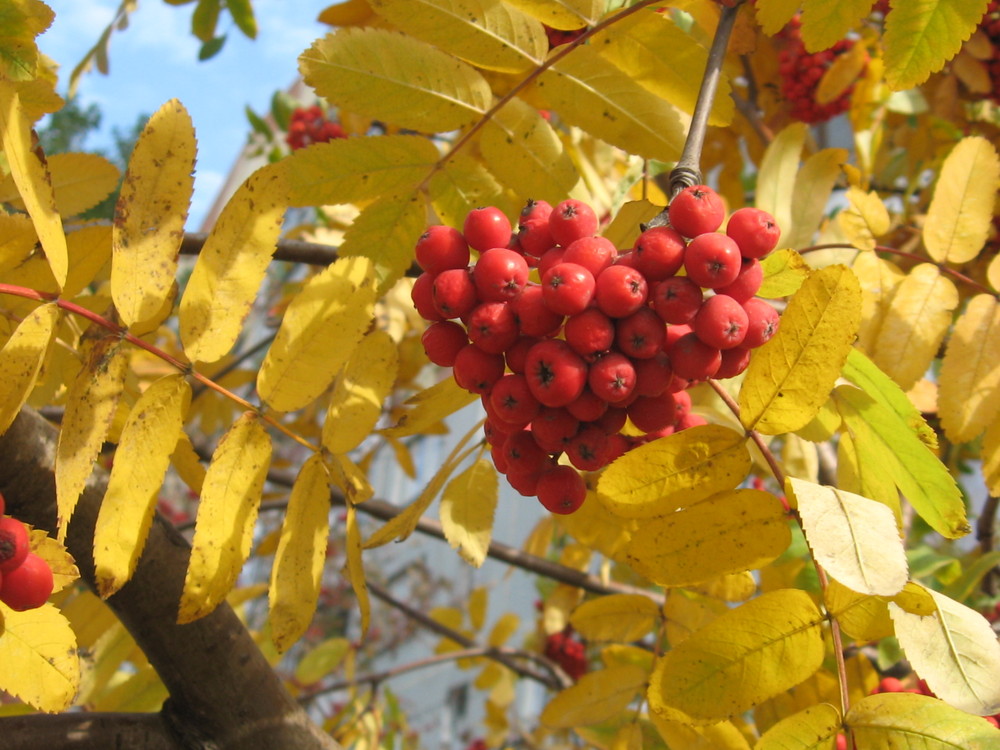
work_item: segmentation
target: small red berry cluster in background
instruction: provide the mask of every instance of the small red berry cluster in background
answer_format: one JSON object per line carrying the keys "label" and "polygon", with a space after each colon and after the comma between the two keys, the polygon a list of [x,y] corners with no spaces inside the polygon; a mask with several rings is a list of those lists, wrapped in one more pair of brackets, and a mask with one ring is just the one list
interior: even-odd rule
{"label": "small red berry cluster in background", "polygon": [[571,30],[562,30],[553,28],[547,25],[543,25],[547,37],[550,50],[574,41],[580,37],[589,30],[587,26]]}
{"label": "small red berry cluster in background", "polygon": [[588,666],[584,644],[574,636],[572,628],[568,626],[564,630],[550,635],[546,639],[544,651],[545,656],[558,664],[563,671],[576,682],[588,671]]}
{"label": "small red berry cluster in background", "polygon": [[52,572],[47,562],[40,556],[30,551],[30,545],[28,529],[22,522],[12,517],[4,515],[6,502],[0,494],[0,601],[13,610],[23,611],[39,607],[46,602],[53,590],[54,584]]}
{"label": "small red berry cluster in background", "polygon": [[829,49],[814,53],[807,53],[800,33],[801,21],[797,15],[777,36],[783,45],[779,53],[779,71],[781,78],[781,94],[791,107],[791,117],[798,121],[812,124],[826,121],[846,111],[850,105],[850,98],[853,86],[848,87],[835,101],[820,105],[816,100],[816,92],[821,79],[836,57],[850,50],[856,42],[852,39],[842,39]]}
{"label": "small red berry cluster in background", "polygon": [[[934,693],[923,679],[918,680],[915,687],[907,687],[905,683],[898,678],[890,676],[885,676],[880,681],[877,687],[873,690],[871,694],[889,693],[910,693],[936,697]],[[1000,728],[1000,712],[991,716],[982,717],[994,726]]]}
{"label": "small red berry cluster in background", "polygon": [[340,123],[327,119],[324,110],[320,107],[316,105],[306,108],[298,108],[292,112],[286,138],[286,142],[292,150],[297,150],[315,143],[325,142],[338,138],[346,138],[347,135]]}
{"label": "small red berry cluster in background", "polygon": [[[536,496],[547,510],[563,514],[574,512],[586,498],[586,484],[578,471],[598,471],[633,447],[706,421],[690,412],[689,386],[710,378],[731,378],[746,369],[752,349],[770,340],[778,326],[776,308],[755,296],[764,278],[759,259],[775,248],[780,232],[772,216],[755,208],[741,208],[730,217],[725,233],[717,232],[726,216],[722,199],[707,186],[692,186],[680,192],[667,209],[671,225],[644,229],[630,250],[621,253],[610,240],[596,235],[599,222],[592,207],[578,200],[567,200],[554,207],[543,201],[528,201],[515,234],[508,218],[495,206],[470,210],[461,231],[443,224],[429,227],[415,244],[416,261],[423,270],[411,292],[417,312],[431,323],[421,338],[427,355],[437,365],[451,368],[459,386],[480,396],[487,413],[485,432],[495,466],[522,496]],[[479,252],[478,262],[470,266],[471,248]],[[570,465],[557,463],[563,453]],[[629,420],[635,429],[622,432]]]}

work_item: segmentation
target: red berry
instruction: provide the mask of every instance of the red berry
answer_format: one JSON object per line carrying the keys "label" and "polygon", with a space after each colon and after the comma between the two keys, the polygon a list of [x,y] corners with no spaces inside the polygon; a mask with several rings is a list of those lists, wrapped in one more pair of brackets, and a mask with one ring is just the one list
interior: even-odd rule
{"label": "red berry", "polygon": [[5,571],[0,586],[0,600],[13,610],[23,611],[39,607],[47,601],[54,588],[53,574],[47,562],[39,556],[30,552],[20,565],[13,570]]}
{"label": "red berry", "polygon": [[726,234],[736,242],[744,258],[759,259],[771,252],[777,245],[781,232],[774,217],[766,211],[751,207],[744,207],[733,213],[726,226]]}
{"label": "red berry", "polygon": [[553,210],[549,218],[550,231],[553,238],[557,243],[565,247],[577,239],[594,235],[598,229],[598,220],[595,212],[589,205],[581,201],[573,199],[568,199],[558,204]]}
{"label": "red berry", "polygon": [[469,341],[466,331],[462,326],[452,321],[439,321],[434,323],[423,332],[421,339],[425,352],[432,363],[445,367],[452,367],[460,349],[467,345]]}
{"label": "red berry", "polygon": [[469,344],[457,353],[453,367],[453,376],[460,387],[472,393],[483,394],[488,393],[504,373],[504,356],[485,352],[474,344]]}
{"label": "red berry", "polygon": [[504,445],[503,451],[508,463],[508,474],[512,472],[525,474],[538,473],[545,471],[550,464],[550,456],[538,446],[530,430],[521,430],[510,436]]}
{"label": "red berry", "polygon": [[749,299],[743,306],[748,316],[748,322],[747,333],[741,345],[747,348],[755,348],[762,345],[772,338],[777,331],[780,320],[777,310],[765,301],[757,297]]}
{"label": "red berry", "polygon": [[704,342],[718,349],[729,349],[740,345],[746,336],[748,327],[748,315],[740,303],[728,296],[721,294],[715,294],[703,303],[692,324],[695,334]]}
{"label": "red berry", "polygon": [[545,451],[551,454],[555,454],[565,450],[566,443],[576,435],[580,427],[580,420],[576,417],[565,407],[542,407],[531,423],[531,431],[537,444]]}
{"label": "red berry", "polygon": [[572,262],[587,268],[596,279],[603,271],[611,266],[618,254],[617,249],[611,241],[603,237],[594,236],[580,238],[567,245],[563,257],[563,262]]}
{"label": "red berry", "polygon": [[541,406],[537,400],[531,393],[525,377],[519,374],[505,374],[497,381],[489,395],[489,400],[493,410],[502,422],[513,425],[526,426],[537,416]]}
{"label": "red berry", "polygon": [[546,472],[539,478],[536,491],[539,500],[544,507],[551,512],[558,514],[569,514],[575,512],[583,503],[586,498],[586,485],[582,477],[571,466],[559,465]]}
{"label": "red berry", "polygon": [[695,333],[691,332],[680,337],[670,348],[667,352],[675,375],[691,380],[703,380],[713,377],[721,364],[721,350],[702,342]]}
{"label": "red berry", "polygon": [[608,401],[595,394],[587,387],[577,399],[566,406],[567,411],[578,420],[586,422],[591,422],[600,418],[608,410]]}
{"label": "red berry", "polygon": [[433,286],[435,275],[425,272],[415,279],[411,292],[411,297],[414,307],[423,319],[432,322],[446,319],[436,308],[433,298]]}
{"label": "red berry", "polygon": [[471,247],[482,253],[493,248],[506,248],[511,238],[511,223],[504,213],[498,208],[491,206],[474,208],[466,215],[462,232],[466,240]]}
{"label": "red berry", "polygon": [[673,379],[673,373],[668,356],[661,349],[652,358],[640,359],[634,362],[636,377],[635,392],[641,396],[657,396],[667,391]]}
{"label": "red berry", "polygon": [[543,298],[549,309],[561,315],[571,315],[581,312],[588,307],[595,294],[595,281],[593,275],[582,266],[572,263],[560,262],[547,270],[542,277]]}
{"label": "red berry", "polygon": [[904,692],[905,688],[901,680],[895,677],[888,676],[882,678],[874,692],[879,693],[891,693]]}
{"label": "red berry", "polygon": [[619,319],[616,324],[616,342],[619,349],[627,356],[640,359],[653,357],[659,351],[663,349],[666,333],[666,328],[662,320],[649,307],[643,307],[628,317]]}
{"label": "red berry", "polygon": [[737,243],[725,234],[713,233],[699,234],[690,242],[685,251],[684,266],[688,276],[693,282],[704,288],[717,289],[732,283],[737,279],[742,266],[742,257]]}
{"label": "red berry", "polygon": [[527,283],[530,270],[524,257],[515,251],[500,247],[484,251],[473,269],[473,279],[480,298],[485,301],[510,301],[519,296]]}
{"label": "red berry", "polygon": [[635,267],[639,269],[649,282],[661,281],[675,275],[682,265],[686,244],[681,234],[670,227],[660,226],[648,229],[641,233],[634,243],[633,252],[636,260]]}
{"label": "red berry", "polygon": [[27,528],[21,521],[9,516],[5,516],[0,519],[0,573],[7,574],[22,565],[30,551],[30,542]]}
{"label": "red berry", "polygon": [[621,318],[632,314],[646,303],[648,292],[647,282],[641,271],[622,265],[615,265],[607,268],[596,278],[595,297],[598,308],[611,318]]}
{"label": "red berry", "polygon": [[685,188],[673,198],[668,207],[668,215],[671,227],[685,237],[693,238],[706,233],[713,233],[720,227],[725,217],[725,206],[720,196],[710,187],[703,185],[696,185]]}
{"label": "red berry", "polygon": [[518,244],[522,251],[531,256],[539,258],[547,251],[556,244],[549,228],[548,213],[533,215],[527,219],[522,219],[517,234]]}
{"label": "red berry", "polygon": [[512,309],[517,320],[521,333],[528,336],[547,337],[556,334],[563,322],[564,316],[549,309],[545,303],[543,290],[541,286],[534,284],[528,284],[511,304]]}
{"label": "red berry", "polygon": [[468,266],[470,259],[470,252],[464,237],[458,230],[446,225],[434,225],[427,228],[418,240],[415,249],[416,261],[424,271],[435,274],[448,269],[463,269]]}
{"label": "red berry", "polygon": [[718,293],[727,295],[742,304],[756,295],[762,285],[763,279],[763,268],[758,260],[744,258],[741,264],[740,271],[735,281],[725,286],[715,289]]}
{"label": "red berry", "polygon": [[467,317],[468,338],[483,350],[493,354],[502,354],[515,343],[519,336],[519,330],[514,313],[509,305],[503,302],[484,302],[473,309]]}
{"label": "red berry", "polygon": [[564,328],[565,339],[572,349],[585,358],[608,350],[614,342],[615,336],[615,324],[606,314],[596,307],[590,307],[581,312],[567,318]]}
{"label": "red berry", "polygon": [[644,433],[652,433],[673,425],[677,421],[676,412],[676,403],[672,394],[664,393],[659,396],[651,397],[638,397],[627,409],[628,417],[635,426]]}
{"label": "red berry", "polygon": [[504,352],[506,364],[512,373],[524,374],[525,370],[527,354],[531,347],[541,339],[530,336],[520,336],[515,343]]}
{"label": "red berry", "polygon": [[467,315],[477,304],[479,300],[475,285],[469,272],[465,269],[450,269],[440,273],[433,279],[432,290],[435,308],[444,318],[451,319],[461,318]]}
{"label": "red berry", "polygon": [[717,379],[725,379],[734,377],[745,371],[749,363],[751,355],[750,349],[740,346],[723,350],[720,366],[713,377]]}
{"label": "red berry", "polygon": [[665,322],[671,324],[688,324],[693,320],[703,301],[703,292],[700,286],[687,277],[673,277],[657,283],[653,290],[652,305],[658,316]]}
{"label": "red berry", "polygon": [[580,356],[573,351],[565,341],[553,339],[540,342],[531,348],[526,359],[526,374],[531,391],[542,404],[553,407],[566,406],[577,398],[582,392],[586,383],[588,369],[586,364]]}
{"label": "red berry", "polygon": [[588,377],[588,386],[595,395],[611,403],[620,402],[630,396],[635,387],[636,379],[635,368],[631,359],[618,352],[611,352],[601,358],[590,366]]}
{"label": "red berry", "polygon": [[608,435],[596,425],[590,424],[582,427],[574,437],[567,442],[566,449],[566,455],[575,468],[582,471],[598,471],[608,463]]}

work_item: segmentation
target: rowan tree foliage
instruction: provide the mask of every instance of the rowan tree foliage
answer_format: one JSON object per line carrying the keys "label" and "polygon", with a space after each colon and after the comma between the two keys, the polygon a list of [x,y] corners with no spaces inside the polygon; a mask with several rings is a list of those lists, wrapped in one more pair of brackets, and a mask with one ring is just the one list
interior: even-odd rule
{"label": "rowan tree foliage", "polygon": [[[358,675],[373,633],[372,597],[442,637],[436,653],[409,670],[452,658],[476,673],[486,718],[478,746],[776,749],[1000,747],[1000,657],[995,529],[1000,482],[1000,241],[997,230],[1000,8],[989,0],[851,1],[349,0],[321,12],[331,31],[300,54],[300,72],[316,99],[293,107],[280,95],[270,119],[250,114],[258,151],[270,158],[235,191],[208,236],[184,235],[198,143],[183,102],[167,100],[138,136],[110,222],[82,217],[118,187],[119,169],[94,153],[44,153],[32,130],[62,106],[55,69],[34,44],[53,16],[41,0],[9,0],[0,14],[0,312],[0,486],[8,515],[29,525],[30,548],[53,569],[55,592],[47,603],[19,611],[0,602],[0,718],[5,747],[419,747],[383,675]],[[576,279],[530,244],[537,209],[589,205],[601,238],[573,256],[586,266],[607,245],[632,295],[655,272],[631,249],[652,226],[739,243],[759,279],[736,291],[691,266],[661,273],[747,311],[721,333],[661,320],[675,292],[635,303],[598,276],[596,304],[564,297]],[[476,589],[462,607],[430,609],[396,599],[377,579],[372,550],[415,534],[439,534],[463,566],[499,558],[542,579],[537,635],[518,643],[515,613],[487,622],[488,589]],[[454,270],[455,288],[486,283],[463,269],[494,251],[473,212],[492,205],[527,274],[492,291],[500,317],[513,288],[542,284],[516,320],[513,343],[488,351],[499,317],[477,329],[472,314],[423,336],[462,296],[431,277]],[[570,406],[558,401],[506,452],[489,390],[502,373],[571,350],[592,397],[572,407],[577,426],[560,436]],[[481,392],[488,419],[460,438],[414,499],[374,496],[379,455],[413,477],[415,442],[448,432]],[[198,0],[191,21],[206,58],[220,50],[217,22],[223,8],[248,37],[258,33],[250,1]],[[555,509],[522,539],[492,539],[493,520],[516,495],[507,484]],[[657,422],[655,402],[617,396],[632,376],[665,391],[693,418]],[[516,686],[531,679],[546,687],[545,705],[528,726],[511,724]],[[433,225],[454,228],[459,258],[435,270],[420,237]],[[707,185],[721,197],[720,220],[703,229],[684,202],[690,185]],[[780,232],[775,250],[755,249],[761,231],[723,218],[748,205],[766,212]],[[451,341],[478,351],[476,363],[500,361],[493,381],[438,358]],[[106,73],[109,38],[137,4],[123,1],[116,20],[70,77],[71,89],[92,63]],[[722,358],[734,326],[768,324],[758,347]],[[603,320],[637,311],[628,344],[597,343]],[[721,359],[700,375],[681,361],[708,339]],[[528,439],[551,480],[519,474]],[[347,696],[335,711],[310,709],[310,697],[327,690]],[[617,450],[591,452],[599,411]],[[259,539],[261,511],[281,519],[279,530]],[[502,409],[527,397],[507,378]],[[331,618],[330,579],[339,581],[340,614]],[[524,331],[557,308],[553,330]],[[600,361],[614,382],[600,390],[593,373]],[[265,621],[248,619],[247,606],[267,601]],[[549,502],[567,486],[581,488],[571,503]],[[644,354],[636,335],[667,341]],[[571,244],[560,227],[549,244]]]}

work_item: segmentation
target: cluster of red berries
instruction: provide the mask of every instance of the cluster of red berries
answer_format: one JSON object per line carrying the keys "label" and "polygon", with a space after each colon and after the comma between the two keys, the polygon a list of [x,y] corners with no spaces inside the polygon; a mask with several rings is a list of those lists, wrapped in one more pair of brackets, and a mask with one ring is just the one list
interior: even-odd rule
{"label": "cluster of red berries", "polygon": [[289,126],[285,141],[292,150],[297,150],[315,143],[325,142],[338,138],[346,138],[347,134],[339,123],[327,119],[324,110],[320,107],[316,105],[306,108],[297,108],[291,115]]}
{"label": "cluster of red berries", "polygon": [[[701,381],[734,377],[747,367],[751,349],[769,341],[779,325],[776,308],[755,296],[764,278],[759,259],[775,248],[780,232],[771,214],[754,208],[741,208],[730,217],[725,233],[719,232],[726,213],[720,196],[707,186],[692,186],[679,193],[668,208],[670,225],[645,228],[629,251],[621,253],[610,240],[596,235],[599,222],[592,207],[578,200],[567,200],[554,207],[543,201],[530,201],[521,213],[517,232],[498,207],[475,208],[466,215],[462,231],[445,225],[430,226],[416,242],[416,259],[423,271],[412,288],[415,309],[431,323],[421,338],[427,355],[437,365],[451,368],[460,387],[481,396],[487,415],[485,432],[495,466],[522,496],[535,496],[552,513],[573,513],[584,501],[587,486],[578,471],[597,471],[635,446],[705,421],[691,412],[690,385]],[[471,248],[479,252],[478,261],[470,267]],[[569,465],[556,461],[564,453]]]}
{"label": "cluster of red berries", "polygon": [[574,636],[572,628],[568,626],[563,630],[550,635],[546,639],[544,653],[546,657],[557,663],[564,672],[576,682],[588,671],[588,664],[584,644]]}
{"label": "cluster of red berries", "polygon": [[801,21],[797,15],[779,34],[782,47],[779,53],[779,71],[781,78],[781,92],[791,109],[791,117],[798,121],[812,124],[826,121],[846,111],[849,107],[853,85],[847,88],[836,100],[823,104],[816,102],[816,93],[821,79],[836,57],[850,50],[856,42],[852,39],[839,40],[832,48],[814,53],[807,53],[801,34]]}
{"label": "cluster of red berries", "polygon": [[47,562],[40,556],[30,551],[30,545],[28,529],[22,522],[12,517],[4,515],[5,509],[4,497],[0,494],[0,601],[13,610],[23,611],[39,607],[47,601],[54,588],[53,574]]}

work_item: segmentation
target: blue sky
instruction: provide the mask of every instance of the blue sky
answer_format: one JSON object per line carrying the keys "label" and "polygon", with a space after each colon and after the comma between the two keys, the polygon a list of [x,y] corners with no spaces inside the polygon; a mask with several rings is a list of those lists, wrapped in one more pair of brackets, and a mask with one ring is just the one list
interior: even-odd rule
{"label": "blue sky", "polygon": [[[171,6],[160,0],[140,0],[126,30],[113,32],[110,47],[110,71],[107,77],[93,70],[84,76],[78,90],[82,104],[97,103],[103,114],[101,131],[86,144],[89,149],[109,145],[112,127],[127,131],[141,115],[150,115],[171,98],[178,98],[191,114],[199,143],[195,181],[195,192],[187,227],[197,231],[223,180],[244,146],[249,128],[243,109],[248,105],[258,113],[267,111],[273,91],[286,88],[297,78],[297,56],[329,29],[314,19],[333,0],[253,0],[259,28],[257,41],[247,40],[224,14],[218,29],[228,37],[222,51],[208,62],[197,62],[199,43],[190,33],[190,19],[194,4]],[[60,93],[65,94],[70,73],[96,41],[113,16],[121,0],[45,0],[57,15],[52,25],[38,40],[41,50],[60,64]]]}

